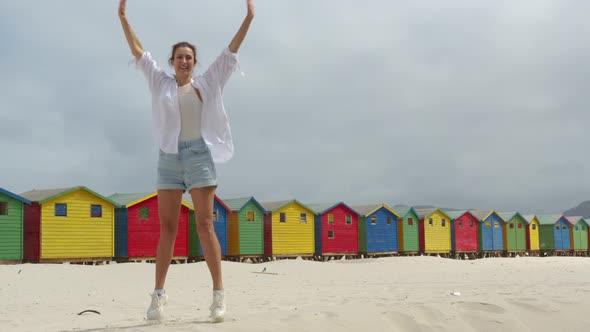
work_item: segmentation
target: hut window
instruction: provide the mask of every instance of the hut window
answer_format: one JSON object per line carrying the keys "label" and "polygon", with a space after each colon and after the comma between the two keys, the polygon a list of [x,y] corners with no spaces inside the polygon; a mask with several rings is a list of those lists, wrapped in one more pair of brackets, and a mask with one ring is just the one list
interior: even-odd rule
{"label": "hut window", "polygon": [[577,231],[579,230],[577,224],[575,227],[576,232]]}
{"label": "hut window", "polygon": [[279,222],[284,223],[286,223],[286,213],[282,212],[279,215],[280,219],[279,217]]}
{"label": "hut window", "polygon": [[491,226],[490,222],[485,222],[485,226],[486,228],[490,228]]}
{"label": "hut window", "polygon": [[91,205],[91,217],[94,218],[101,218],[102,216],[102,206],[100,205]]}
{"label": "hut window", "polygon": [[329,230],[328,233],[328,238],[330,239],[334,239],[334,232],[333,230]]}
{"label": "hut window", "polygon": [[67,216],[67,204],[65,203],[56,203],[55,206],[55,216]]}
{"label": "hut window", "polygon": [[520,223],[518,223],[518,228],[521,229],[522,229],[522,224]]}
{"label": "hut window", "polygon": [[141,207],[139,210],[139,218],[145,220],[145,219],[149,219],[149,208],[147,207]]}
{"label": "hut window", "polygon": [[461,220],[460,219],[458,225],[461,229],[462,228],[462,224],[463,224]]}
{"label": "hut window", "polygon": [[346,224],[351,225],[352,223],[352,216],[350,215],[346,215]]}
{"label": "hut window", "polygon": [[536,230],[536,224],[532,224],[532,230]]}
{"label": "hut window", "polygon": [[559,230],[560,229],[560,225],[556,225],[556,230]]}
{"label": "hut window", "polygon": [[255,212],[253,211],[247,211],[246,220],[246,221],[253,222],[255,221]]}
{"label": "hut window", "polygon": [[473,220],[471,220],[470,223],[470,228],[473,228],[474,224]]}
{"label": "hut window", "polygon": [[408,218],[408,226],[413,226],[413,218]]}
{"label": "hut window", "polygon": [[4,215],[4,216],[8,215],[8,202],[0,202],[0,215]]}
{"label": "hut window", "polygon": [[390,225],[391,225],[392,221],[392,217],[390,216],[388,216],[387,219],[387,224]]}
{"label": "hut window", "polygon": [[305,213],[301,213],[300,216],[300,223],[307,223],[307,214]]}
{"label": "hut window", "polygon": [[334,215],[332,214],[328,214],[328,224],[334,224]]}
{"label": "hut window", "polygon": [[446,221],[443,217],[443,219],[441,219],[441,225],[442,227],[446,227]]}
{"label": "hut window", "polygon": [[216,211],[213,211],[213,221],[217,221],[219,220],[218,215],[218,210],[214,210]]}
{"label": "hut window", "polygon": [[513,222],[509,223],[509,228],[512,229],[514,228],[514,224],[512,223]]}
{"label": "hut window", "polygon": [[372,225],[376,225],[377,223],[377,216],[373,215],[372,217],[371,215],[371,223]]}
{"label": "hut window", "polygon": [[585,226],[583,224],[581,227],[582,232],[583,231],[585,230]]}
{"label": "hut window", "polygon": [[429,218],[429,225],[432,226],[433,226],[433,219],[431,218]]}
{"label": "hut window", "polygon": [[499,228],[499,222],[494,222],[494,228]]}

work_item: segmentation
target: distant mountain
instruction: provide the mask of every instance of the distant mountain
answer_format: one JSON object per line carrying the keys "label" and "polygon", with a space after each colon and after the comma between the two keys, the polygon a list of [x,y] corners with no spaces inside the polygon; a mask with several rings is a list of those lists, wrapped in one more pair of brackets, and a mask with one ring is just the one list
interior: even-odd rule
{"label": "distant mountain", "polygon": [[564,212],[564,216],[581,216],[585,218],[590,218],[590,201],[585,201],[581,203],[576,207],[569,209]]}

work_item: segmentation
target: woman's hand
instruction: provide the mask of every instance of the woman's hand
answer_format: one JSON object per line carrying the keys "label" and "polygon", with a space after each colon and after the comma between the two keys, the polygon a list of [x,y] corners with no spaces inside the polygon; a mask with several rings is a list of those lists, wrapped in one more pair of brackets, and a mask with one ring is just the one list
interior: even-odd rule
{"label": "woman's hand", "polygon": [[136,59],[136,61],[140,59],[144,51],[142,46],[140,42],[127,21],[125,14],[126,4],[126,0],[120,0],[119,8],[118,13],[126,39],[130,48],[131,52]]}
{"label": "woman's hand", "polygon": [[247,15],[242,24],[240,28],[228,46],[229,50],[233,53],[237,53],[249,29],[251,23],[254,17],[254,7],[253,0],[247,0]]}
{"label": "woman's hand", "polygon": [[119,8],[118,10],[118,14],[120,18],[124,18],[125,16],[126,4],[126,0],[120,0]]}
{"label": "woman's hand", "polygon": [[247,5],[248,13],[247,15],[252,18],[254,17],[254,7],[253,0],[247,0]]}

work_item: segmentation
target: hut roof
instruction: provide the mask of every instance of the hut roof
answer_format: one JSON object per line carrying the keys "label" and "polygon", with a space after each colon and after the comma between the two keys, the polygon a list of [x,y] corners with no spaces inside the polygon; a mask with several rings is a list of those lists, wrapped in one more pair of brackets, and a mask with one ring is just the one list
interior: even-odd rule
{"label": "hut roof", "polygon": [[415,209],[416,212],[418,216],[421,220],[434,213],[438,211],[439,212],[446,216],[449,220],[453,218],[446,212],[438,208],[425,208],[423,209]]}
{"label": "hut roof", "polygon": [[273,212],[291,204],[298,204],[315,214],[315,211],[311,209],[307,206],[300,202],[294,199],[290,200],[274,201],[260,202],[260,205],[268,212]]}
{"label": "hut roof", "polygon": [[401,217],[405,218],[410,212],[414,213],[417,217],[418,215],[413,207],[409,206],[394,206],[392,209],[397,212],[400,216]]}
{"label": "hut roof", "polygon": [[5,189],[1,188],[0,189],[0,193],[1,193],[12,198],[17,200],[23,203],[30,205],[31,203],[32,202],[23,197],[9,191]]}
{"label": "hut roof", "polygon": [[84,186],[78,186],[74,187],[50,189],[36,190],[36,189],[26,192],[19,195],[32,202],[37,202],[42,204],[48,201],[79,190],[83,190],[104,200],[116,206],[119,206],[116,202],[110,199],[95,192]]}
{"label": "hut roof", "polygon": [[469,211],[465,210],[455,210],[451,211],[443,210],[452,220],[454,220],[462,216],[467,213],[471,214]]}
{"label": "hut roof", "polygon": [[[145,192],[141,193],[116,193],[108,197],[119,205],[123,207],[128,207],[127,205],[131,206],[134,205],[141,201],[146,200],[156,195],[156,192]],[[129,204],[134,202],[135,204]]]}
{"label": "hut roof", "polygon": [[502,215],[501,215],[497,212],[493,210],[472,210],[474,211],[469,211],[472,215],[476,217],[479,221],[483,221],[488,218],[491,214],[495,213],[504,221],[506,221]]}
{"label": "hut roof", "polygon": [[351,210],[356,214],[358,215],[359,213],[349,206],[343,202],[339,202],[335,203],[330,203],[310,204],[306,204],[306,206],[310,209],[316,214],[322,214],[326,213],[336,207],[340,205],[342,205]]}
{"label": "hut roof", "polygon": [[560,215],[547,215],[543,214],[545,215],[536,215],[536,216],[538,220],[541,225],[552,225],[556,223],[562,216]]}
{"label": "hut roof", "polygon": [[248,197],[235,198],[227,199],[223,199],[223,201],[231,211],[235,211],[235,212],[239,211],[245,207],[251,201],[262,210],[265,211],[265,208],[252,196]]}
{"label": "hut roof", "polygon": [[582,216],[567,216],[566,219],[568,219],[570,223],[574,225],[582,221],[586,223],[587,223]]}
{"label": "hut roof", "polygon": [[501,218],[507,222],[515,218],[518,218],[527,222],[528,224],[528,222],[524,216],[518,212],[498,212]]}
{"label": "hut roof", "polygon": [[[129,208],[140,203],[157,196],[157,192],[143,192],[139,193],[116,193],[108,197],[118,203],[118,207],[124,207]],[[183,196],[182,205],[192,210],[192,206],[186,203]]]}
{"label": "hut roof", "polygon": [[374,213],[378,210],[382,208],[384,208],[392,213],[398,217],[400,217],[400,215],[395,211],[385,204],[381,203],[383,204],[365,205],[357,205],[351,206],[351,210],[352,209],[357,212],[360,216],[366,216],[370,215]]}
{"label": "hut roof", "polygon": [[532,214],[526,214],[528,215],[523,215],[523,217],[528,224],[532,223],[533,221],[536,217],[536,215]]}

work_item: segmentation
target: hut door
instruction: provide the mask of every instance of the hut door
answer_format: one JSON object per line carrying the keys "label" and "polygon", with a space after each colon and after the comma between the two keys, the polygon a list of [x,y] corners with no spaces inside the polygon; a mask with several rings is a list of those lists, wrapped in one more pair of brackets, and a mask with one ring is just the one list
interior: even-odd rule
{"label": "hut door", "polygon": [[553,226],[554,228],[554,239],[555,243],[554,246],[555,248],[553,249],[562,249],[562,225],[560,221]]}
{"label": "hut door", "polygon": [[562,241],[561,248],[566,250],[569,249],[570,249],[570,224],[565,222],[562,225],[562,237],[561,235]]}
{"label": "hut door", "polygon": [[488,220],[487,220],[483,223],[482,234],[482,238],[483,250],[493,250],[493,225],[492,221]]}

